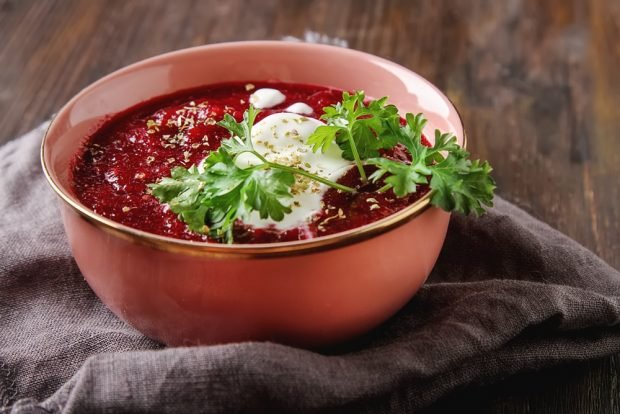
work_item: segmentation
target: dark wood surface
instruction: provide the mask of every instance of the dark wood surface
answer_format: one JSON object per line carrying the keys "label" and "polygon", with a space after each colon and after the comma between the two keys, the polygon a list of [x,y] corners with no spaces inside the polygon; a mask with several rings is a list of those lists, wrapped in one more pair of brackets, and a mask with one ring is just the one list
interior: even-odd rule
{"label": "dark wood surface", "polygon": [[[0,144],[30,129],[47,118],[80,89],[113,70],[146,57],[179,48],[215,42],[251,39],[279,39],[287,35],[302,37],[307,29],[346,40],[351,47],[373,53],[410,67],[442,88],[461,109],[474,153],[492,161],[501,194],[588,247],[620,269],[620,37],[620,0],[556,0],[388,1],[370,0],[278,1],[274,0],[236,1],[166,1],[128,0],[102,1],[0,0]],[[437,413],[446,411],[508,413],[620,413],[620,355],[601,360],[514,377],[494,385],[461,390],[436,404],[427,412]]]}

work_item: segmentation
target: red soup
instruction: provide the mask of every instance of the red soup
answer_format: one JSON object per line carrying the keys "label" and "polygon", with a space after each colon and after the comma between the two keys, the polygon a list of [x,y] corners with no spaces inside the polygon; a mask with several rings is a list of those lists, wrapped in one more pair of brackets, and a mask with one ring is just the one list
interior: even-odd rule
{"label": "red soup", "polygon": [[[293,83],[239,82],[212,85],[154,99],[131,108],[113,117],[88,138],[74,161],[72,169],[75,193],[83,204],[102,216],[131,227],[164,236],[197,241],[216,241],[206,235],[192,231],[169,207],[150,194],[148,185],[168,176],[172,168],[179,166],[187,168],[202,161],[210,152],[218,149],[222,140],[230,137],[230,132],[217,124],[228,113],[240,122],[251,101],[261,109],[257,117],[255,127],[274,114],[293,114],[293,120],[314,123],[323,113],[323,108],[341,101],[343,91],[326,87]],[[396,197],[391,190],[381,193],[377,192],[383,182],[362,184],[358,170],[352,164],[340,169],[336,182],[358,189],[355,194],[327,188],[320,192],[320,207],[305,215],[302,222],[277,223],[237,221],[234,226],[234,239],[236,243],[261,243],[291,241],[323,236],[351,229],[377,221],[406,207],[428,192],[427,186],[421,185],[417,192],[402,198]],[[397,147],[383,156],[400,159],[407,157],[406,152]],[[300,202],[294,200],[291,208],[300,207]]]}

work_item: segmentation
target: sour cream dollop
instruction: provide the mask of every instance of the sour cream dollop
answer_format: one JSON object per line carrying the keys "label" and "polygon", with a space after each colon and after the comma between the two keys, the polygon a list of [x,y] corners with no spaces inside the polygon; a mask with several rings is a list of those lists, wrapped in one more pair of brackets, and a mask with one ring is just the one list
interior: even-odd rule
{"label": "sour cream dollop", "polygon": [[261,88],[252,93],[249,98],[250,103],[254,105],[255,108],[262,109],[271,108],[278,105],[282,103],[286,100],[286,96],[283,93],[276,89],[270,88]]}
{"label": "sour cream dollop", "polygon": [[314,112],[312,107],[311,107],[305,103],[301,102],[298,102],[291,105],[284,110],[288,112],[305,115],[309,115],[313,113]]}
{"label": "sour cream dollop", "polygon": [[[342,151],[337,145],[333,145],[324,153],[319,152],[314,153],[306,141],[316,128],[325,124],[321,121],[298,114],[285,112],[270,115],[254,125],[252,129],[252,142],[257,151],[270,161],[301,168],[330,180],[335,181],[342,177],[353,164],[342,158]],[[293,197],[290,201],[292,212],[286,215],[283,220],[278,222],[271,219],[261,219],[258,212],[254,211],[244,214],[243,222],[259,228],[272,226],[281,230],[304,226],[314,214],[320,211],[322,207],[322,197],[329,187],[305,177],[296,176],[296,182],[292,189]],[[249,153],[243,153],[237,159],[237,165],[242,168],[262,163],[259,159]]]}

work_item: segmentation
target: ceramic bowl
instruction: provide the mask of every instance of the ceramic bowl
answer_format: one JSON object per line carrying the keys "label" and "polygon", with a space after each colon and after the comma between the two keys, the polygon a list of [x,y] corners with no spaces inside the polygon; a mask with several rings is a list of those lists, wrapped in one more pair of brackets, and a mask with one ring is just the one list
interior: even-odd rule
{"label": "ceramic bowl", "polygon": [[159,236],[125,226],[98,215],[80,203],[73,191],[70,180],[70,163],[84,141],[106,118],[144,101],[181,90],[227,81],[272,80],[323,85],[348,90],[363,90],[371,97],[387,96],[403,112],[423,112],[429,120],[426,136],[432,138],[434,128],[453,132],[463,146],[464,132],[460,117],[451,102],[433,85],[412,71],[382,58],[357,51],[325,45],[268,41],[217,44],[176,51],[145,60],[118,70],[84,89],[61,109],[51,124],[42,144],[43,168],[51,186],[58,196],[65,229],[76,261],[87,282],[98,296],[116,315],[148,336],[169,345],[213,344],[251,340],[266,340],[311,347],[343,341],[366,332],[380,324],[400,309],[416,292],[427,278],[440,252],[448,226],[449,214],[431,206],[429,194],[400,212],[374,223],[345,232],[304,241],[250,245],[224,245],[185,241]]}

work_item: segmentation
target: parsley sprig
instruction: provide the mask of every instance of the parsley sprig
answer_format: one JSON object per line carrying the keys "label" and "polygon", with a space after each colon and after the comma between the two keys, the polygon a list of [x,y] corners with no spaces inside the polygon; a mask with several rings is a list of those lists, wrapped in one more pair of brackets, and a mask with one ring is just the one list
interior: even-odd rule
{"label": "parsley sprig", "polygon": [[[490,174],[492,169],[488,162],[471,161],[469,152],[459,146],[454,135],[435,130],[435,144],[430,148],[422,143],[423,130],[427,123],[426,118],[420,113],[416,115],[408,112],[405,117],[405,125],[401,125],[401,120],[395,106],[386,104],[387,97],[365,103],[363,91],[351,95],[345,92],[341,103],[325,108],[322,118],[328,124],[319,128],[309,137],[308,142],[315,152],[319,150],[325,152],[334,141],[342,148],[344,158],[355,160],[363,180],[365,179],[364,166],[368,164],[377,168],[368,179],[373,182],[383,181],[383,186],[377,191],[384,192],[391,189],[397,197],[403,197],[416,192],[419,184],[429,184],[432,194],[430,203],[447,211],[455,211],[465,214],[473,213],[477,215],[484,213],[484,206],[492,206],[495,184]],[[381,157],[380,150],[389,150],[398,145],[405,146],[412,160],[408,162]]]}
{"label": "parsley sprig", "polygon": [[[257,211],[262,219],[270,218],[280,222],[291,210],[289,201],[292,197],[291,190],[295,182],[295,174],[306,177],[342,191],[355,193],[356,189],[329,180],[305,170],[269,161],[255,149],[251,140],[251,132],[258,112],[251,104],[241,122],[237,122],[231,115],[227,114],[218,124],[231,132],[230,138],[223,140],[217,151],[213,151],[198,165],[194,165],[188,168],[176,167],[171,170],[171,176],[149,185],[152,194],[164,203],[186,223],[190,230],[224,240],[229,243],[233,242],[233,228],[235,221],[251,211]],[[236,163],[237,157],[244,153],[251,153],[261,162],[241,169]]]}
{"label": "parsley sprig", "polygon": [[[321,118],[327,124],[317,128],[307,141],[315,152],[328,150],[334,143],[340,147],[343,157],[354,162],[362,180],[382,184],[378,192],[392,191],[399,198],[416,192],[419,185],[429,185],[431,192],[431,203],[447,211],[482,214],[485,206],[491,206],[495,185],[488,162],[471,161],[469,153],[459,146],[454,135],[436,130],[434,144],[431,148],[422,143],[423,130],[427,122],[423,115],[407,113],[403,126],[396,106],[387,104],[387,97],[366,102],[364,92],[344,93],[342,102],[326,107]],[[252,129],[258,112],[251,104],[239,123],[228,113],[218,124],[230,131],[230,138],[223,140],[218,150],[211,153],[199,164],[188,168],[176,167],[171,170],[171,176],[149,185],[152,194],[179,216],[191,230],[233,243],[233,224],[249,212],[256,211],[262,219],[270,218],[280,222],[291,210],[292,188],[298,175],[314,180],[341,191],[356,193],[356,189],[326,179],[306,170],[270,161],[254,149],[252,141]],[[409,162],[382,156],[384,150],[390,150],[397,146],[405,147],[411,157]],[[235,161],[243,153],[252,153],[260,162],[244,168],[239,167]],[[372,166],[375,170],[367,178],[365,166]]]}

